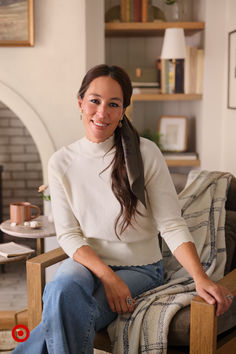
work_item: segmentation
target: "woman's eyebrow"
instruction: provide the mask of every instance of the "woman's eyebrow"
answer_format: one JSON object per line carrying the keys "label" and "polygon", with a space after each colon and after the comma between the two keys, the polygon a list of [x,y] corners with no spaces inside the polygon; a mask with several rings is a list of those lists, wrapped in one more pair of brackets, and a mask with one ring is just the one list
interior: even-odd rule
{"label": "woman's eyebrow", "polygon": [[[90,93],[92,94],[89,94],[89,96],[93,96],[97,97],[102,98],[102,96],[98,94],[94,93]],[[118,97],[111,97],[110,100],[116,100],[122,102],[122,100]]]}

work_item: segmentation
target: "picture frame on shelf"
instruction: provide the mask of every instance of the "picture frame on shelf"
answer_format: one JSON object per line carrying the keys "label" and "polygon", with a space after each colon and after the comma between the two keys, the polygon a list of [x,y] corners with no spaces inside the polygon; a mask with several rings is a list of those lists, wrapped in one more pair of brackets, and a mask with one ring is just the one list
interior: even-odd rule
{"label": "picture frame on shelf", "polygon": [[13,0],[8,2],[0,2],[0,19],[1,17],[0,26],[0,46],[34,46],[34,23],[33,0]]}
{"label": "picture frame on shelf", "polygon": [[162,150],[167,152],[168,151],[184,152],[187,148],[187,137],[188,125],[188,121],[187,117],[181,116],[173,116],[169,115],[167,116],[161,116],[158,123],[158,130],[161,136],[161,140]]}
{"label": "picture frame on shelf", "polygon": [[236,109],[236,54],[235,56],[236,50],[236,30],[229,32],[228,37],[228,105],[227,105],[229,109]]}

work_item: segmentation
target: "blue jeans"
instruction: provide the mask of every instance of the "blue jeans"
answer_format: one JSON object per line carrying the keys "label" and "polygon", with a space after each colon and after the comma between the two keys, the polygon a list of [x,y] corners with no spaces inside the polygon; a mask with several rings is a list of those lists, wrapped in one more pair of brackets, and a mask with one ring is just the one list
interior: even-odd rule
{"label": "blue jeans", "polygon": [[[62,264],[58,270],[52,282],[48,283],[45,288],[43,299],[44,305],[42,319],[41,323],[31,332],[29,339],[25,342],[18,345],[12,353],[31,354],[92,354],[95,332],[105,327],[113,321],[117,317],[117,313],[112,312],[108,304],[102,283],[87,268],[71,259],[67,259]],[[163,284],[163,266],[162,261],[144,266],[110,266],[116,273],[128,286],[133,298],[134,297],[148,290]]]}

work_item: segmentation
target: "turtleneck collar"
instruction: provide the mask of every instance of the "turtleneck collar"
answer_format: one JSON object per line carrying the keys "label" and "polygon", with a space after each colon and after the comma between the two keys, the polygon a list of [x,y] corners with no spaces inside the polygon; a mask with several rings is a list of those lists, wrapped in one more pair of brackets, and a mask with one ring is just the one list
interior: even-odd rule
{"label": "turtleneck collar", "polygon": [[94,157],[103,156],[109,151],[109,154],[114,152],[114,147],[111,151],[111,149],[114,145],[114,135],[111,136],[104,141],[99,143],[97,143],[90,141],[87,137],[83,137],[80,141],[80,146],[82,150],[82,152],[88,156]]}

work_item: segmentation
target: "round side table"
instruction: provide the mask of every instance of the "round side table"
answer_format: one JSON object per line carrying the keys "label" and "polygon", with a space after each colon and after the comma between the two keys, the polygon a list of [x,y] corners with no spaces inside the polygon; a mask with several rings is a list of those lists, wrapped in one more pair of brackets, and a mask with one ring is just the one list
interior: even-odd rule
{"label": "round side table", "polygon": [[44,238],[54,236],[56,235],[54,224],[53,222],[49,222],[47,216],[42,215],[35,219],[34,220],[38,221],[42,224],[39,228],[35,229],[25,226],[21,225],[12,226],[9,224],[11,224],[10,220],[4,221],[4,222],[0,224],[0,227],[1,231],[7,234],[15,237],[26,238],[35,238],[37,242],[37,255],[44,253]]}

